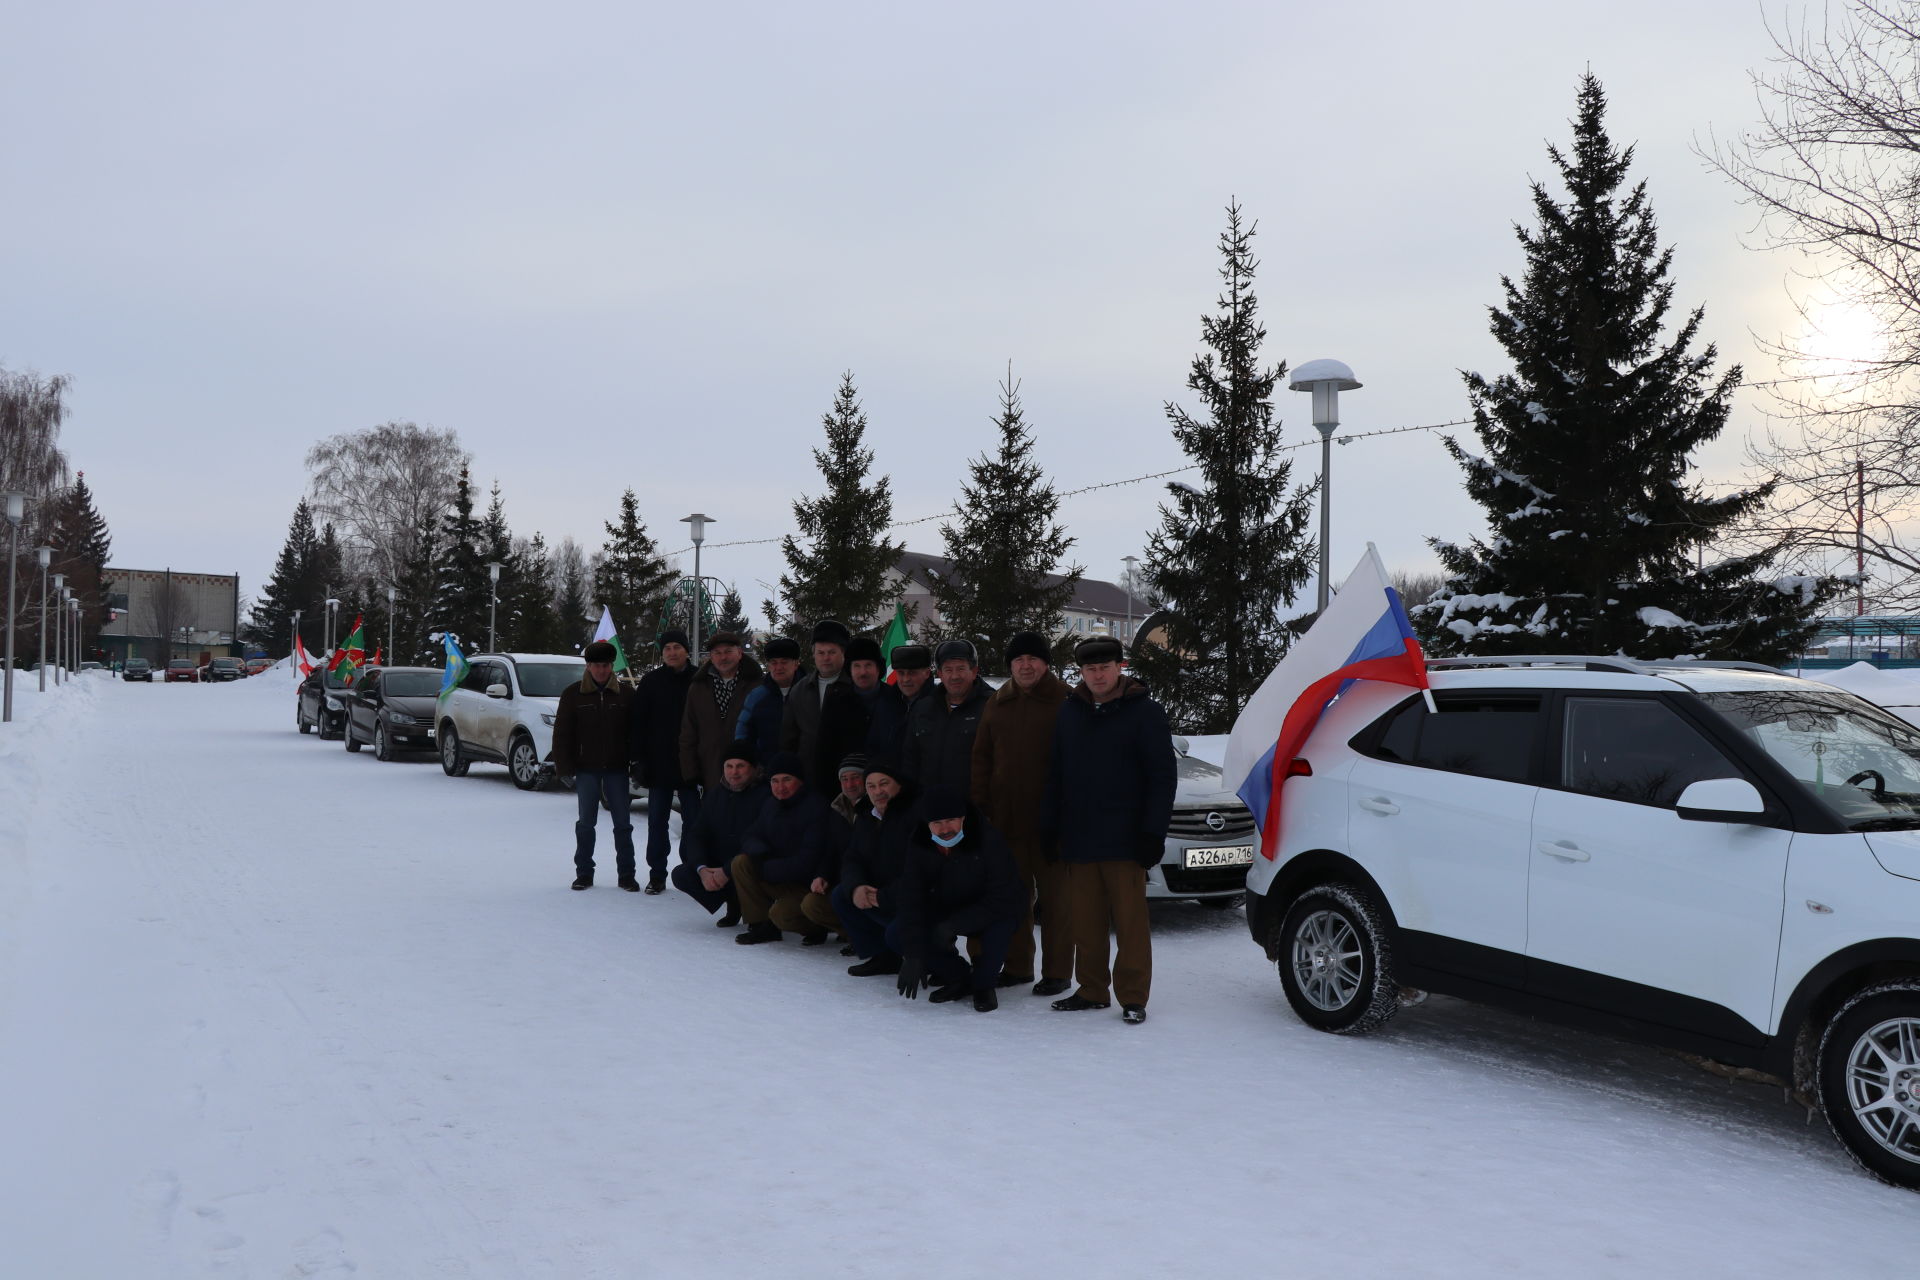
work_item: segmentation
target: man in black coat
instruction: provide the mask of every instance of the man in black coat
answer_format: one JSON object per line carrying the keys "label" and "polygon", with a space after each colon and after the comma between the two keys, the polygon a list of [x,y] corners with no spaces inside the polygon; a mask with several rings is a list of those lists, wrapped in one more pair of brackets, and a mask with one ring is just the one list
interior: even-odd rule
{"label": "man in black coat", "polygon": [[640,746],[632,710],[633,693],[613,678],[614,646],[606,641],[594,641],[583,650],[587,673],[580,682],[563,690],[556,710],[551,754],[559,780],[575,789],[578,802],[573,890],[590,889],[594,878],[594,851],[598,809],[604,804],[612,818],[619,888],[638,891],[628,778]]}
{"label": "man in black coat", "polygon": [[831,795],[838,764],[847,754],[863,749],[867,730],[867,715],[845,670],[847,648],[852,638],[846,626],[829,618],[816,624],[811,638],[815,671],[797,681],[786,699],[781,734],[781,751],[797,753],[806,771],[805,780],[811,789]]}
{"label": "man in black coat", "polygon": [[971,794],[971,766],[975,736],[991,691],[980,679],[977,653],[969,640],[950,640],[942,642],[933,653],[942,684],[929,696],[915,703],[909,712],[903,758],[905,767],[924,787],[951,786],[965,796]]}
{"label": "man in black coat", "polygon": [[[890,945],[903,958],[897,988],[904,997],[915,998],[925,977],[937,984],[929,999],[935,1003],[954,1001],[971,993],[975,1010],[985,1012],[998,1008],[996,982],[1021,913],[1022,882],[1011,849],[959,789],[944,785],[930,786],[920,804],[896,892],[897,914],[888,934]],[[971,964],[954,946],[961,935],[978,945]]]}
{"label": "man in black coat", "polygon": [[803,673],[799,644],[790,638],[776,635],[767,642],[763,656],[765,675],[747,694],[735,730],[735,739],[751,741],[757,753],[757,759],[764,761],[779,750],[785,705],[788,694]]}
{"label": "man in black coat", "polygon": [[[1161,861],[1176,788],[1176,766],[1166,714],[1141,683],[1121,672],[1121,644],[1109,637],[1084,639],[1074,650],[1083,681],[1062,704],[1055,727],[1040,822],[1043,843],[1057,849],[1067,868],[1078,992],[1052,1004],[1055,1011],[1106,1009],[1117,991],[1127,1024],[1143,1023],[1151,978],[1151,942],[1146,896],[1146,869]],[[1117,938],[1117,953],[1110,972],[1109,932]]]}
{"label": "man in black coat", "polygon": [[733,861],[741,852],[746,834],[769,799],[769,787],[757,781],[752,744],[738,740],[723,752],[720,784],[705,791],[697,819],[684,823],[679,862],[670,876],[673,886],[686,893],[711,914],[725,908],[717,927],[730,928],[740,920],[737,893],[729,873]]}
{"label": "man in black coat", "polygon": [[926,645],[897,645],[888,656],[893,675],[892,682],[882,680],[870,708],[871,713],[866,750],[868,756],[899,760],[904,750],[907,718],[913,705],[932,691],[931,652]]}
{"label": "man in black coat", "polygon": [[734,941],[747,945],[781,940],[784,929],[801,933],[803,943],[814,946],[825,941],[828,932],[806,920],[800,906],[826,859],[830,821],[835,821],[825,799],[805,785],[799,758],[781,751],[766,764],[771,798],[741,840],[741,851],[730,867],[746,929]]}
{"label": "man in black coat", "polygon": [[914,830],[917,793],[904,770],[888,759],[869,760],[865,783],[869,807],[857,817],[841,862],[839,884],[831,894],[832,905],[860,962],[847,969],[851,976],[891,975],[900,972],[901,958],[887,943],[887,929],[897,913],[892,889],[904,867],[908,839]]}
{"label": "man in black coat", "polygon": [[666,888],[671,839],[669,824],[675,795],[680,799],[683,825],[698,815],[699,793],[691,780],[682,778],[679,742],[687,695],[694,672],[685,632],[671,628],[663,632],[660,639],[662,665],[646,673],[639,682],[634,698],[634,713],[642,743],[638,774],[648,796],[648,838],[646,854],[650,875],[646,893],[659,894]]}

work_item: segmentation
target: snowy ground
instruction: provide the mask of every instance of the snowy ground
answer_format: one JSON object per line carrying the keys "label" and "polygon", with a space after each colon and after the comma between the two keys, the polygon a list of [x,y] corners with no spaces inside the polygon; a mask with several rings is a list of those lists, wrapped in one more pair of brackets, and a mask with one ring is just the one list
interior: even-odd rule
{"label": "snowy ground", "polygon": [[294,732],[291,681],[279,675],[213,687],[84,679],[0,740],[0,1275],[32,1278],[296,1277],[983,1276],[1818,1276],[1911,1274],[1920,1249],[1920,1199],[1859,1175],[1820,1125],[1761,1085],[1727,1083],[1665,1055],[1438,998],[1366,1040],[1321,1036],[1291,1018],[1238,913],[1157,907],[1152,1020],[1134,1029],[1107,1015],[1060,1015],[1020,992],[993,1015],[896,999],[888,982],[846,978],[836,948],[738,947],[681,897],[568,892],[571,797],[517,793],[496,767],[448,780],[431,759],[386,766]]}

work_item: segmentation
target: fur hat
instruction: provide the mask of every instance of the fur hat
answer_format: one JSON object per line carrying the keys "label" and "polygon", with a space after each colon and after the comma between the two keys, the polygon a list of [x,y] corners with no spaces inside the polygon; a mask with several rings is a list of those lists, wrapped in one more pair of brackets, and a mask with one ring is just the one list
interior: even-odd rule
{"label": "fur hat", "polygon": [[731,760],[742,760],[750,764],[756,763],[756,753],[753,743],[749,740],[741,739],[733,742],[724,750],[721,756],[722,765]]}
{"label": "fur hat", "polygon": [[801,652],[798,642],[787,636],[776,636],[769,639],[764,648],[763,658],[767,660],[779,659],[800,660]]}
{"label": "fur hat", "polygon": [[978,653],[972,642],[962,639],[950,639],[941,642],[935,649],[933,657],[936,666],[951,660],[961,660],[978,667]]}
{"label": "fur hat", "polygon": [[741,637],[736,633],[728,631],[718,631],[706,638],[706,646],[708,650],[724,645],[740,647],[742,643]]}
{"label": "fur hat", "polygon": [[891,653],[891,666],[893,670],[917,670],[930,669],[932,663],[930,650],[926,645],[911,644],[896,646]]}
{"label": "fur hat", "polygon": [[1124,652],[1120,641],[1111,637],[1095,636],[1082,640],[1075,646],[1074,653],[1076,662],[1083,666],[1087,664],[1124,661]]}
{"label": "fur hat", "polygon": [[881,664],[881,654],[878,642],[870,637],[861,636],[852,638],[846,647],[846,659],[849,664],[856,661],[871,661],[877,665]]}
{"label": "fur hat", "polygon": [[590,642],[584,649],[582,656],[587,663],[612,663],[618,658],[617,649],[612,643],[602,640]]}
{"label": "fur hat", "polygon": [[781,750],[771,755],[766,764],[766,774],[770,778],[780,774],[786,774],[804,780],[805,776],[804,766],[798,754]]}
{"label": "fur hat", "polygon": [[851,635],[847,627],[834,619],[826,619],[815,623],[810,641],[814,644],[833,644],[844,648],[850,643]]}
{"label": "fur hat", "polygon": [[658,638],[658,644],[663,649],[668,643],[678,643],[684,648],[691,649],[691,644],[686,632],[678,628],[668,628],[661,632]]}
{"label": "fur hat", "polygon": [[1025,631],[1014,634],[1009,641],[1005,656],[1008,665],[1016,658],[1023,656],[1037,657],[1051,666],[1051,648],[1043,636],[1031,631]]}
{"label": "fur hat", "polygon": [[939,820],[966,817],[967,800],[958,788],[945,784],[939,784],[929,788],[921,800],[920,813],[923,819],[930,822]]}

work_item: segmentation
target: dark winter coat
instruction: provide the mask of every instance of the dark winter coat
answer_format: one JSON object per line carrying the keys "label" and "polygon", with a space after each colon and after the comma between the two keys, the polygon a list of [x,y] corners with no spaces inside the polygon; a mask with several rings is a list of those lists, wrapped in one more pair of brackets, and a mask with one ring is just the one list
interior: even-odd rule
{"label": "dark winter coat", "polygon": [[707,791],[702,800],[696,820],[685,828],[680,848],[681,861],[688,866],[727,869],[735,856],[742,852],[744,840],[770,799],[769,788],[763,783],[754,785],[741,792],[734,792],[723,784]]}
{"label": "dark winter coat", "polygon": [[647,672],[638,683],[635,693],[635,712],[643,748],[638,758],[641,783],[650,788],[678,787],[686,781],[681,774],[679,739],[687,693],[694,675],[691,663],[677,671],[664,664]]}
{"label": "dark winter coat", "polygon": [[1085,685],[1075,688],[1062,704],[1056,722],[1041,813],[1042,838],[1068,862],[1133,860],[1149,866],[1159,861],[1171,815],[1176,783],[1176,764],[1168,721],[1163,709],[1137,680],[1125,676],[1119,698],[1097,705]]}
{"label": "dark winter coat", "polygon": [[735,739],[736,729],[744,704],[763,674],[756,660],[744,655],[736,671],[736,681],[724,705],[716,697],[718,677],[709,659],[695,672],[687,692],[679,736],[679,764],[681,778],[710,790],[722,789],[722,756]]}
{"label": "dark winter coat", "polygon": [[996,923],[1019,920],[1025,888],[1008,844],[977,809],[969,805],[961,842],[950,850],[935,845],[925,822],[916,822],[907,841],[902,873],[893,888],[895,914],[904,956],[925,956],[930,934],[936,927],[956,935],[979,936]]}
{"label": "dark winter coat", "polygon": [[907,785],[889,806],[884,817],[877,815],[869,808],[855,821],[840,867],[839,884],[849,890],[868,884],[878,890],[878,909],[890,914],[896,909],[893,887],[903,873],[909,840],[918,824],[915,815],[917,793]]}
{"label": "dark winter coat", "polygon": [[1010,681],[990,696],[975,735],[971,767],[971,798],[1028,864],[1042,855],[1041,812],[1051,758],[1051,745],[1060,708],[1070,692],[1067,685],[1049,669],[1029,692]]}
{"label": "dark winter coat", "polygon": [[763,763],[780,749],[786,694],[768,674],[746,694],[735,729],[735,739],[750,741],[754,745],[757,760]]}
{"label": "dark winter coat", "polygon": [[902,764],[924,790],[940,784],[953,787],[963,796],[971,795],[971,764],[975,737],[992,688],[979,680],[960,705],[950,707],[944,690],[935,688],[929,696],[915,701],[909,713]]}
{"label": "dark winter coat", "polygon": [[602,686],[594,684],[591,676],[584,676],[578,684],[568,686],[560,695],[554,721],[551,756],[557,776],[571,777],[581,770],[626,772],[641,750],[637,721],[633,714],[634,692],[615,679]]}
{"label": "dark winter coat", "polygon": [[839,763],[849,754],[863,749],[867,728],[866,709],[844,673],[829,684],[823,701],[817,672],[798,679],[785,701],[779,748],[800,755],[809,787],[831,794],[834,790]]}
{"label": "dark winter coat", "polygon": [[808,884],[819,875],[828,850],[829,822],[837,821],[824,799],[812,788],[803,786],[799,793],[787,801],[769,799],[741,842],[741,851],[755,861],[763,878],[770,884]]}

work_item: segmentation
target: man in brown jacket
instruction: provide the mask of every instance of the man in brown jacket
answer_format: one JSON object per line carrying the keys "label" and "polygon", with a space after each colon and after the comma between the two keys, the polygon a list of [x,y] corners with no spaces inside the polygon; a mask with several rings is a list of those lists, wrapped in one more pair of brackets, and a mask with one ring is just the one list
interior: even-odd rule
{"label": "man in brown jacket", "polygon": [[603,802],[612,815],[619,888],[638,893],[629,783],[630,769],[640,750],[632,714],[633,690],[614,679],[612,665],[616,654],[613,644],[597,640],[585,648],[586,676],[561,692],[554,722],[552,757],[559,780],[575,789],[578,802],[574,890],[591,888],[594,877],[594,851],[598,810]]}
{"label": "man in brown jacket", "polygon": [[761,666],[742,652],[740,636],[729,632],[717,632],[707,640],[707,659],[693,677],[686,696],[679,735],[680,770],[682,779],[705,790],[721,787],[723,757],[735,740],[737,723],[749,691],[762,679]]}
{"label": "man in brown jacket", "polygon": [[1033,928],[1037,914],[1041,932],[1041,977],[1032,994],[1049,997],[1066,991],[1072,983],[1074,953],[1067,899],[1067,873],[1062,863],[1048,857],[1040,835],[1039,819],[1055,724],[1069,688],[1050,669],[1049,646],[1041,635],[1025,631],[1012,637],[1006,655],[1012,678],[988,700],[977,729],[972,752],[971,799],[1010,844],[1024,884],[1024,913],[1014,932],[999,985],[1012,986],[1033,981],[1035,972]]}

